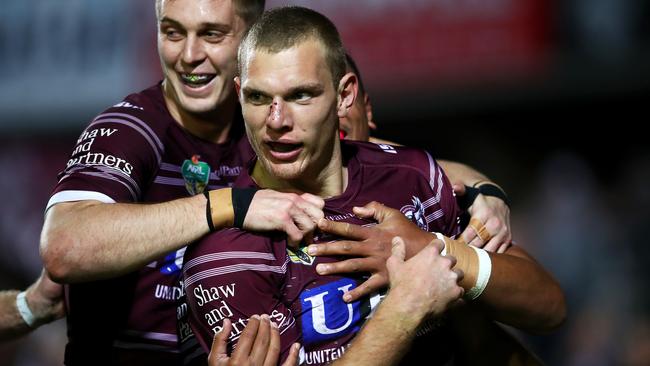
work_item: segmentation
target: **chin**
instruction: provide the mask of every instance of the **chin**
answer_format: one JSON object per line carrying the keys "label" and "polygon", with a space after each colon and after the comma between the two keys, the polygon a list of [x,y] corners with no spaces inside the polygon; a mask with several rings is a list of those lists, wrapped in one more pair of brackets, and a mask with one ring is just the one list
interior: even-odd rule
{"label": "chin", "polygon": [[294,164],[267,164],[267,169],[273,176],[277,178],[285,181],[289,181],[297,179],[301,177],[301,172],[299,168]]}
{"label": "chin", "polygon": [[208,98],[190,98],[186,96],[182,96],[180,102],[180,104],[184,110],[190,113],[195,114],[202,114],[211,112],[215,110],[218,103],[216,98],[212,97]]}

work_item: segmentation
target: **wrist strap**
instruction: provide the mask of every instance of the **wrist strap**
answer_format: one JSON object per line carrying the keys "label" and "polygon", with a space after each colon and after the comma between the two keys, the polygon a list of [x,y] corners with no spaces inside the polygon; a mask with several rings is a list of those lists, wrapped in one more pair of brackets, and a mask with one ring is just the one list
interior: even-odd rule
{"label": "wrist strap", "polygon": [[496,197],[504,201],[504,203],[510,208],[510,202],[505,192],[501,188],[494,184],[490,183],[484,183],[477,187],[473,187],[465,186],[465,195],[458,198],[458,202],[461,209],[466,210],[473,204],[477,196],[481,194],[488,196]]}
{"label": "wrist strap", "polygon": [[210,195],[208,189],[203,192],[207,200],[206,205],[206,218],[209,228],[210,232],[214,232],[216,230],[215,229],[212,217],[211,208]]}
{"label": "wrist strap", "polygon": [[24,321],[29,327],[33,327],[36,323],[36,319],[34,315],[28,305],[26,298],[26,292],[24,291],[18,294],[16,298],[16,305],[20,315]]}
{"label": "wrist strap", "polygon": [[250,205],[254,196],[258,189],[254,188],[232,188],[232,201],[234,213],[234,227],[243,228],[243,224]]}

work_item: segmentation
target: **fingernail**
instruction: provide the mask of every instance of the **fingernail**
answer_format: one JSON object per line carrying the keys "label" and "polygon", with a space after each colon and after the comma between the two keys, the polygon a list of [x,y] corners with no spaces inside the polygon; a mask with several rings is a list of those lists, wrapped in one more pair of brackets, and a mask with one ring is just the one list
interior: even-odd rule
{"label": "fingernail", "polygon": [[350,295],[346,293],[346,294],[343,295],[343,300],[346,302],[350,302],[352,299],[351,295]]}
{"label": "fingernail", "polygon": [[322,264],[318,264],[316,267],[317,272],[320,274],[326,274],[329,268],[329,266]]}
{"label": "fingernail", "polygon": [[259,315],[255,314],[256,315],[253,315],[249,318],[252,319],[259,319]]}
{"label": "fingernail", "polygon": [[278,325],[274,322],[271,322],[271,327],[275,329],[278,329]]}
{"label": "fingernail", "polygon": [[315,245],[312,245],[308,246],[308,254],[311,255],[316,255],[317,253],[317,249]]}
{"label": "fingernail", "polygon": [[263,314],[262,316],[261,314],[261,320],[266,321],[270,319],[268,315],[267,314]]}

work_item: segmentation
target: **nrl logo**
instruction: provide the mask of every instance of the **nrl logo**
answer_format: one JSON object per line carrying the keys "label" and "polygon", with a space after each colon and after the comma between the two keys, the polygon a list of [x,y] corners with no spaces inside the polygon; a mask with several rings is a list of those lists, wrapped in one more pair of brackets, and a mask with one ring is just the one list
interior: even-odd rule
{"label": "nrl logo", "polygon": [[181,172],[184,179],[186,190],[192,195],[203,193],[208,184],[210,173],[210,167],[207,163],[199,161],[200,157],[199,155],[193,155],[191,160],[185,160],[181,167]]}
{"label": "nrl logo", "polygon": [[403,206],[400,210],[408,219],[417,224],[417,226],[426,231],[428,231],[428,226],[426,220],[425,209],[420,199],[416,196],[412,196],[412,205]]}
{"label": "nrl logo", "polygon": [[299,264],[309,265],[311,266],[314,262],[315,258],[311,256],[307,253],[307,246],[300,248],[296,250],[287,247],[287,253],[291,262]]}

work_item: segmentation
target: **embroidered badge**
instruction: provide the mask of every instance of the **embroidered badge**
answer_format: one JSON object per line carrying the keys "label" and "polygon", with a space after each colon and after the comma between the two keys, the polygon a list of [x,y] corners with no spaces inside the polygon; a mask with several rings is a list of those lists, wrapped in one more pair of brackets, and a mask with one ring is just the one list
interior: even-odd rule
{"label": "embroidered badge", "polygon": [[302,264],[311,266],[314,262],[315,258],[311,256],[307,253],[307,245],[296,250],[287,247],[287,253],[290,260],[294,263]]}
{"label": "embroidered badge", "polygon": [[208,184],[211,170],[209,165],[205,162],[199,161],[200,157],[199,155],[193,155],[190,160],[186,159],[181,166],[181,172],[184,179],[186,190],[192,195],[200,194],[204,192]]}
{"label": "embroidered badge", "polygon": [[412,196],[412,205],[403,206],[400,210],[407,218],[416,224],[422,229],[428,231],[428,225],[426,219],[425,210],[424,206],[421,201],[418,197]]}

